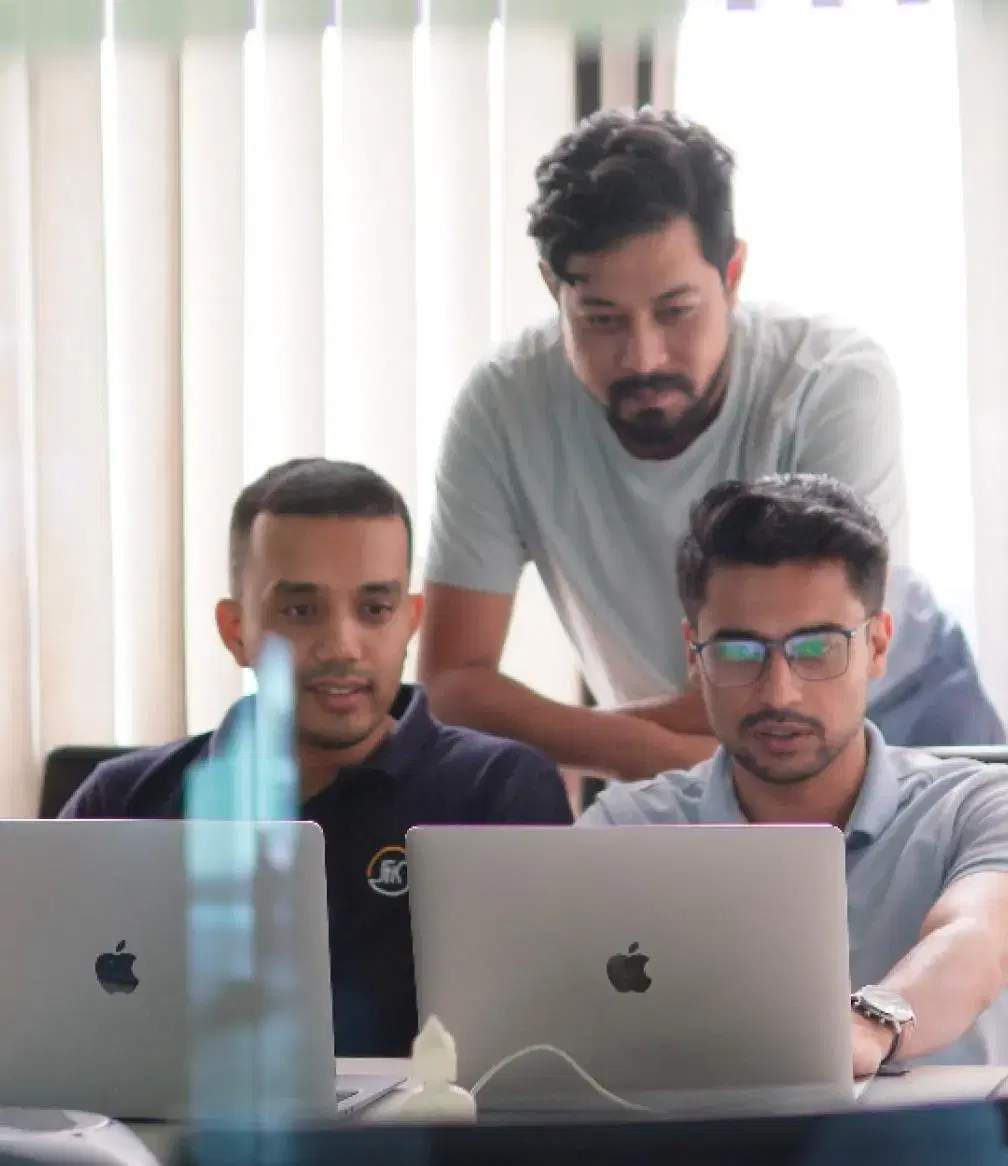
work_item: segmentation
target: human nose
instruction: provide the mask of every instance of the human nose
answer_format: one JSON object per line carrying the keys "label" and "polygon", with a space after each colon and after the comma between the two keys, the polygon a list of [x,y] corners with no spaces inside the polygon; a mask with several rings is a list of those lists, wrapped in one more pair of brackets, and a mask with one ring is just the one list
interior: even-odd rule
{"label": "human nose", "polygon": [[363,644],[360,624],[351,611],[336,611],[330,616],[316,645],[316,654],[321,660],[341,662],[357,662],[362,658]]}
{"label": "human nose", "polygon": [[796,678],[791,664],[783,650],[776,646],[769,648],[762,679],[763,695],[768,704],[778,708],[795,706],[800,701],[802,694],[800,683]]}
{"label": "human nose", "polygon": [[623,364],[632,373],[642,376],[649,375],[665,367],[667,355],[663,330],[651,319],[643,319],[633,322],[629,329]]}

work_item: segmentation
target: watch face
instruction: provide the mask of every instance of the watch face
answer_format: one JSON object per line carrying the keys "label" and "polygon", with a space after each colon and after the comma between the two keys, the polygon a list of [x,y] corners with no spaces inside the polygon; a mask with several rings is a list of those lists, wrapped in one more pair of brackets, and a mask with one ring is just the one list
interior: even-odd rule
{"label": "watch face", "polygon": [[870,985],[863,988],[860,994],[869,1006],[889,1017],[898,1024],[904,1025],[909,1023],[915,1019],[913,1011],[909,1004],[900,996],[896,993],[874,985]]}

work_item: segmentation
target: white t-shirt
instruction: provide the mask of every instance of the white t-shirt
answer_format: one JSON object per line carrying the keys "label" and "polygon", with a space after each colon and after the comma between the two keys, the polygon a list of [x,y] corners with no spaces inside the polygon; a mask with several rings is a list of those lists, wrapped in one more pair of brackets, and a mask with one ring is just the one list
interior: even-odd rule
{"label": "white t-shirt", "polygon": [[579,654],[587,683],[601,706],[665,694],[685,683],[685,660],[680,627],[683,612],[676,593],[675,557],[688,528],[688,507],[719,481],[787,471],[825,472],[857,488],[874,506],[894,542],[895,559],[905,551],[907,519],[898,393],[891,367],[879,346],[855,330],[781,311],[737,309],[732,332],[731,376],[722,410],[712,425],[680,456],[667,461],[637,460],[623,448],[607,422],[603,405],[577,380],[563,349],[558,320],[529,329],[475,370],[455,401],[442,446],[426,580],[466,589],[513,594],[525,563],[534,561],[561,621]]}

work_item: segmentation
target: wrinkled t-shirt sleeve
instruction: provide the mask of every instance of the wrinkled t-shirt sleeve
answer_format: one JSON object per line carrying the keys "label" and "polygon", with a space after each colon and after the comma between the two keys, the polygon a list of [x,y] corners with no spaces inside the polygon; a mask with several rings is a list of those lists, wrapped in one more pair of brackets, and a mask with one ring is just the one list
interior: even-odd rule
{"label": "wrinkled t-shirt sleeve", "polygon": [[515,503],[509,480],[508,438],[490,399],[493,373],[481,366],[469,379],[453,405],[442,440],[435,479],[435,499],[425,573],[426,582],[464,589],[513,595],[529,555],[518,528]]}
{"label": "wrinkled t-shirt sleeve", "polygon": [[822,368],[799,413],[795,469],[800,472],[828,475],[852,487],[873,507],[889,537],[892,563],[906,563],[908,552],[908,507],[903,452],[900,398],[895,374],[882,348],[866,337],[852,337]]}
{"label": "wrinkled t-shirt sleeve", "polygon": [[971,788],[957,809],[949,857],[947,862],[943,890],[956,880],[979,872],[1008,872],[1008,765],[990,764],[971,781]]}

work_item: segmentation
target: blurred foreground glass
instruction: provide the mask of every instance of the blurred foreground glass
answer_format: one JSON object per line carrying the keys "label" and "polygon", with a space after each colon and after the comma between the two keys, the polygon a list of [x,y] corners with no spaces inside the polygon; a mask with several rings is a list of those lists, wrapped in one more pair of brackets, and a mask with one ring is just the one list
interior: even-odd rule
{"label": "blurred foreground glass", "polygon": [[[297,1096],[296,1059],[301,1042],[293,961],[284,955],[294,950],[291,867],[297,843],[294,825],[300,816],[298,769],[293,752],[295,705],[292,656],[286,641],[270,637],[266,642],[256,669],[257,694],[239,703],[226,730],[213,738],[207,757],[191,765],[184,778],[183,815],[191,824],[186,833],[186,856],[189,890],[187,913],[189,997],[194,1036],[190,1073],[191,1109],[231,1117],[237,1104],[243,1114],[278,1115],[276,1107]],[[206,830],[207,822],[232,823],[230,828]]]}

